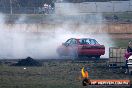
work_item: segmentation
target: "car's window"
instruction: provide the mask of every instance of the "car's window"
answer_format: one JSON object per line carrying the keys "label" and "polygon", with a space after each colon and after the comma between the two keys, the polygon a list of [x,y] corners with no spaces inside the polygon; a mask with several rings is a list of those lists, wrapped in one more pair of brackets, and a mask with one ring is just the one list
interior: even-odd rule
{"label": "car's window", "polygon": [[99,43],[94,39],[90,39],[89,42],[90,40],[90,44],[94,45]]}
{"label": "car's window", "polygon": [[89,44],[89,40],[85,39],[81,39],[79,40],[80,44]]}
{"label": "car's window", "polygon": [[79,40],[80,44],[89,44],[94,45],[99,43],[94,39],[81,39]]}
{"label": "car's window", "polygon": [[69,39],[64,43],[69,44],[71,43],[71,39]]}
{"label": "car's window", "polygon": [[94,45],[99,43],[94,39],[89,39],[91,45]]}
{"label": "car's window", "polygon": [[89,39],[85,39],[86,43],[87,44],[91,44]]}
{"label": "car's window", "polygon": [[71,44],[74,45],[72,44],[77,44],[77,43],[76,39],[72,39]]}

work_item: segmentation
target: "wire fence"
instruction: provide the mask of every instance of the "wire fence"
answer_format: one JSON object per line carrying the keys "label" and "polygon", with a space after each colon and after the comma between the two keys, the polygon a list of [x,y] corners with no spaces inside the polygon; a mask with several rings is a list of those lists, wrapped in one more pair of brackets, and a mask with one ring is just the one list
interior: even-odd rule
{"label": "wire fence", "polygon": [[[131,0],[129,1],[117,1],[101,2],[91,2],[75,3],[59,3],[55,2],[50,4],[42,3],[41,1],[41,4],[36,4],[38,5],[34,4],[33,6],[29,4],[29,6],[27,5],[28,6],[23,6],[22,2],[20,5],[18,5],[11,2],[7,4],[9,5],[5,5],[1,6],[0,4],[0,12],[10,14],[36,14],[41,13],[46,14],[44,13],[48,14],[57,13],[55,14],[64,13],[72,14],[77,13],[91,13],[95,12],[93,13],[108,12],[106,13],[110,12],[114,12],[112,13],[119,12],[127,12],[131,11],[132,13],[132,2]],[[33,2],[29,2],[32,3],[33,5]],[[11,1],[13,0],[9,0]]]}
{"label": "wire fence", "polygon": [[14,7],[13,6],[12,11],[10,7],[0,7],[0,11],[1,13],[10,14],[50,14],[54,13],[54,8],[50,8],[40,7]]}

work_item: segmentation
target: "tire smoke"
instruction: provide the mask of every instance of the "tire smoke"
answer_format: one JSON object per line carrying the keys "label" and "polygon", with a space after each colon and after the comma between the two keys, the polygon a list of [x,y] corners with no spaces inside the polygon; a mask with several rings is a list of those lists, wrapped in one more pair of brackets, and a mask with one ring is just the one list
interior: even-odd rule
{"label": "tire smoke", "polygon": [[[98,33],[101,28],[105,25],[105,23],[101,23],[100,26],[100,28],[96,27],[96,28],[91,27],[91,25],[97,26],[93,23],[97,21],[96,20],[92,21],[90,21],[91,19],[90,18],[88,23],[85,23],[82,19],[78,19],[77,21],[72,20],[68,20],[64,22],[64,20],[59,21],[62,23],[47,24],[28,24],[22,23],[24,21],[26,21],[27,17],[23,16],[20,16],[20,17],[15,23],[11,24],[5,22],[5,18],[6,19],[4,14],[0,14],[0,55],[0,59],[18,59],[25,58],[29,56],[36,59],[55,59],[59,58],[57,53],[56,50],[58,46],[59,46],[69,38],[95,38],[100,44],[104,44],[106,48],[106,53],[103,57],[107,58],[109,53],[108,54],[108,50],[110,46],[114,46],[114,44],[115,43],[111,42],[111,39],[108,34],[104,32],[105,34]],[[101,16],[101,14],[96,14],[98,15],[95,15],[94,19],[103,19]],[[54,19],[55,22],[58,19]],[[21,22],[21,23],[20,25],[19,22]]]}

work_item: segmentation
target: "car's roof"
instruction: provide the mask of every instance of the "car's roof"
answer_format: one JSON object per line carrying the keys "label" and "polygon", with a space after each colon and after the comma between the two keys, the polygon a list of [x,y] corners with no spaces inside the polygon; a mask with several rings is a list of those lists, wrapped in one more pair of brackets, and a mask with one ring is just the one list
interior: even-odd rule
{"label": "car's roof", "polygon": [[[76,40],[85,39],[92,39],[94,38],[70,38],[73,39],[78,39]],[[94,40],[95,40],[96,39],[94,39]]]}
{"label": "car's roof", "polygon": [[82,39],[93,39],[91,38],[79,38]]}

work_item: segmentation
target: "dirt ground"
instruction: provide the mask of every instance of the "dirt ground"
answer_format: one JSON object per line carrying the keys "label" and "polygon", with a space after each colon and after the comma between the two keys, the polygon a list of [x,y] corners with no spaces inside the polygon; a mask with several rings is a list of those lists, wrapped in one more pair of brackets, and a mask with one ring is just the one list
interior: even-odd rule
{"label": "dirt ground", "polygon": [[[56,59],[58,60],[41,60],[39,61],[43,62],[43,66],[39,67],[20,67],[10,66],[6,64],[1,64],[0,67],[0,88],[84,88],[82,85],[82,80],[81,71],[82,67],[86,67],[84,68],[87,69],[89,73],[89,78],[92,79],[130,79],[132,82],[132,76],[128,75],[124,73],[124,69],[112,69],[108,68],[107,64],[107,60],[89,60],[85,61],[71,60],[62,60]],[[126,88],[124,87],[116,87],[118,86],[113,87],[103,86],[97,87],[99,86],[86,86],[89,88]],[[24,69],[25,68],[27,69]]]}

